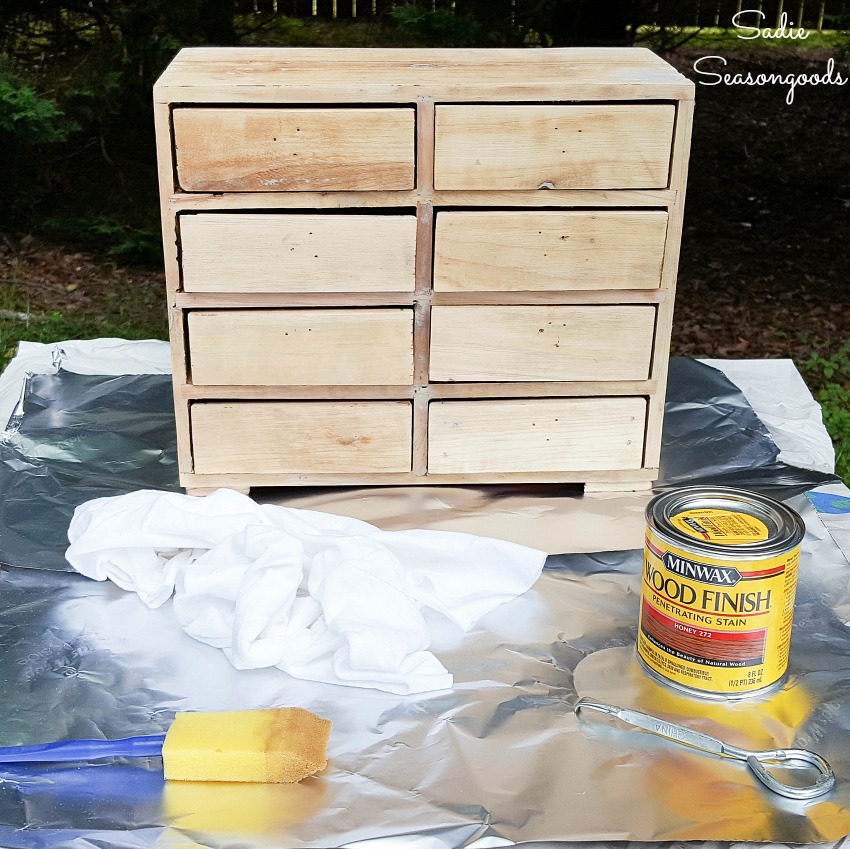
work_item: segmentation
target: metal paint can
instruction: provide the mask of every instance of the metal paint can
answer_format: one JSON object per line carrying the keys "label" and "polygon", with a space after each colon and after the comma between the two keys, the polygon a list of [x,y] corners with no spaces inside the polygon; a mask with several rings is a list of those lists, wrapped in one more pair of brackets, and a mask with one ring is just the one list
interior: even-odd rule
{"label": "metal paint can", "polygon": [[761,495],[725,487],[690,487],[659,494],[648,505],[637,650],[641,663],[651,676],[676,689],[707,698],[738,699],[762,694],[781,685],[787,672],[799,560],[805,526],[800,516],[786,505]]}

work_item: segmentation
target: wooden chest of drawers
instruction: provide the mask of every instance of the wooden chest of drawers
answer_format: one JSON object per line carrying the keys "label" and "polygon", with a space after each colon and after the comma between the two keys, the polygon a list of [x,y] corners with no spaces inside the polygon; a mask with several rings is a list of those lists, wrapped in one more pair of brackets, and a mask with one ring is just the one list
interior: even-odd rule
{"label": "wooden chest of drawers", "polygon": [[448,50],[194,48],[181,51],[155,86],[155,104],[181,484],[191,492],[258,486],[530,482],[580,482],[590,489],[649,486],[657,473],[669,344],[692,115],[693,85],[660,58],[642,49]]}

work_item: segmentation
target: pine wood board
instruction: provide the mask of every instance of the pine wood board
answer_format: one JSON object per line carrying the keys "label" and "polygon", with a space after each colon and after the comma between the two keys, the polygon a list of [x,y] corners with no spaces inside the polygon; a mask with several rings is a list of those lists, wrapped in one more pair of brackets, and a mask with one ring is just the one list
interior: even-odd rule
{"label": "pine wood board", "polygon": [[157,102],[221,103],[237,99],[243,103],[285,102],[300,103],[413,101],[425,91],[438,100],[454,101],[509,100],[600,100],[693,99],[695,85],[650,50],[643,48],[553,48],[538,50],[503,48],[472,49],[318,48],[199,48],[182,48],[155,85],[154,96]]}
{"label": "pine wood board", "polygon": [[415,181],[414,138],[415,113],[412,108],[361,109],[331,108],[321,110],[290,108],[235,108],[175,108],[172,114],[177,180],[181,189],[188,192],[251,191],[291,191],[398,190],[413,189]]}
{"label": "pine wood board", "polygon": [[572,398],[568,399],[547,399],[432,402],[429,407],[429,471],[435,473],[486,474],[496,472],[561,472],[567,480],[571,470],[639,470],[642,464],[647,403],[645,398]]}
{"label": "pine wood board", "polygon": [[434,183],[437,190],[656,189],[668,186],[672,135],[676,111],[672,104],[546,105],[471,105],[437,105],[436,112]]}
{"label": "pine wood board", "polygon": [[434,292],[545,290],[586,290],[659,289],[668,216],[666,211],[610,210],[560,210],[534,211],[513,209],[493,211],[442,211],[437,214],[434,253]]}
{"label": "pine wood board", "polygon": [[198,385],[292,385],[297,386],[411,384],[413,380],[413,309],[387,308],[383,309],[273,310],[233,310],[193,311],[188,314],[188,346],[193,384]]}
{"label": "pine wood board", "polygon": [[433,381],[521,381],[644,380],[649,377],[656,311],[654,306],[476,306],[432,307],[429,378]]}
{"label": "pine wood board", "polygon": [[409,215],[244,213],[186,213],[178,218],[182,255],[182,291],[200,293],[281,293],[413,292],[415,283],[416,216]]}
{"label": "pine wood board", "polygon": [[233,473],[243,476],[279,474],[366,473],[402,472],[411,470],[411,403],[400,401],[320,402],[196,402],[190,406],[195,472]]}

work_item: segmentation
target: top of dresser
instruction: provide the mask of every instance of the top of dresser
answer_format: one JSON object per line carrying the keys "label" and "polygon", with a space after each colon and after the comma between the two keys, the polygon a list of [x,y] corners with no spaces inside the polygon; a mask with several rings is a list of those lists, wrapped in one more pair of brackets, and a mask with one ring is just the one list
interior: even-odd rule
{"label": "top of dresser", "polygon": [[353,48],[182,48],[153,88],[156,103],[255,103],[412,102],[422,97],[439,101],[597,101],[692,100],[695,85],[652,51],[642,48],[447,49]]}

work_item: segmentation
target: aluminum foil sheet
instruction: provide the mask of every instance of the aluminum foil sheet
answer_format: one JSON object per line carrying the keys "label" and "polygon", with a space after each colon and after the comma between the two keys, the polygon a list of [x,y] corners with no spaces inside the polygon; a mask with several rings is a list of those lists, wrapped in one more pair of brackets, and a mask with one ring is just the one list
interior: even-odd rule
{"label": "aluminum foil sheet", "polygon": [[175,428],[170,376],[162,375],[83,375],[60,370],[54,374],[30,374],[24,382],[21,399],[0,439],[0,562],[21,567],[69,570],[64,558],[68,525],[76,505],[93,498],[120,494],[142,488],[178,490]]}
{"label": "aluminum foil sheet", "polygon": [[[70,570],[64,558],[67,527],[75,506],[91,498],[120,494],[141,488],[178,490],[176,444],[170,375],[158,374],[98,375],[72,373],[60,368],[56,373],[27,375],[17,406],[0,441],[0,563],[32,568]],[[386,529],[421,528],[456,530],[508,539],[554,553],[599,550],[629,550],[643,545],[643,511],[650,492],[582,497],[581,486],[534,486],[346,488],[255,490],[251,494],[259,500],[354,516]],[[738,485],[781,497],[838,480],[831,474],[790,466],[779,459],[779,449],[740,390],[716,369],[690,359],[674,358],[670,365],[659,488],[694,483]]]}
{"label": "aluminum foil sheet", "polygon": [[[756,702],[715,703],[679,695],[641,673],[634,652],[641,552],[554,556],[533,591],[489,615],[468,635],[440,619],[433,648],[456,678],[454,689],[406,698],[360,689],[296,681],[275,670],[237,671],[216,651],[182,633],[167,606],[151,612],[134,596],[73,574],[10,568],[0,573],[0,628],[4,645],[0,665],[4,696],[0,736],[5,745],[75,737],[112,737],[167,729],[175,710],[253,708],[284,704],[305,706],[334,720],[329,766],[321,775],[295,786],[163,784],[157,761],[78,767],[19,767],[0,772],[0,846],[373,846],[484,847],[536,841],[768,840],[795,843],[839,840],[850,831],[850,647],[847,636],[848,566],[804,496],[791,500],[804,513],[809,529],[801,572],[790,679],[780,692]],[[692,752],[639,732],[574,719],[571,705],[583,694],[686,722],[745,748],[803,744],[828,757],[840,779],[837,791],[808,803],[784,800],[763,789],[742,765]]]}
{"label": "aluminum foil sheet", "polygon": [[[740,482],[781,494],[807,521],[788,681],[766,699],[719,703],[678,694],[641,672],[634,650],[642,557],[637,547],[646,495],[583,498],[574,489],[454,488],[448,490],[264,493],[279,502],[360,509],[384,527],[466,525],[502,526],[503,533],[522,536],[548,524],[548,550],[566,551],[560,518],[572,515],[569,534],[627,544],[622,551],[553,554],[533,590],[487,616],[467,635],[434,614],[434,651],[456,678],[453,689],[409,697],[295,680],[276,670],[236,671],[219,651],[188,638],[171,615],[170,604],[151,612],[135,596],[66,571],[63,533],[76,502],[140,487],[176,488],[166,376],[103,378],[58,374],[29,379],[23,408],[0,447],[0,554],[8,565],[0,569],[0,744],[13,745],[76,737],[115,737],[164,731],[177,710],[218,710],[299,704],[334,720],[328,769],[296,786],[163,783],[159,760],[0,768],[0,847],[359,847],[371,849],[481,849],[509,845],[562,846],[698,841],[847,844],[850,816],[850,567],[817,510],[834,508],[837,532],[845,488],[829,476],[783,465],[767,432],[736,388],[703,365],[684,361],[673,368],[665,454],[666,484]],[[572,704],[582,695],[653,713],[751,749],[801,744],[829,758],[839,779],[832,794],[805,802],[782,799],[761,787],[743,765],[690,751],[644,733],[573,717]]]}

